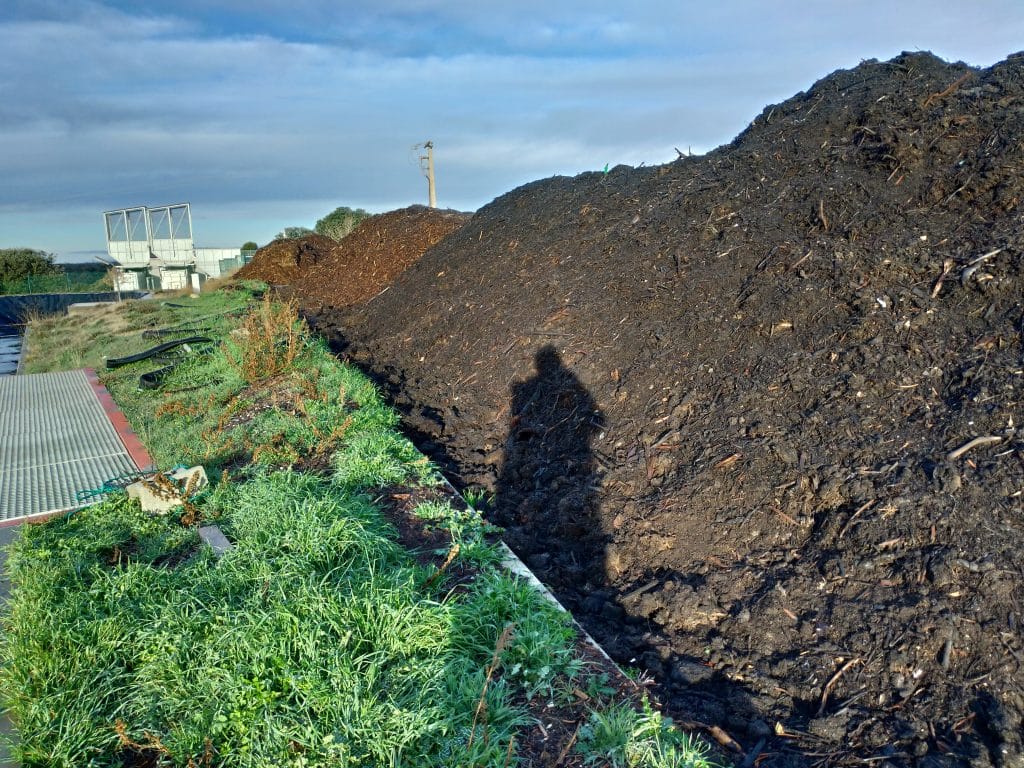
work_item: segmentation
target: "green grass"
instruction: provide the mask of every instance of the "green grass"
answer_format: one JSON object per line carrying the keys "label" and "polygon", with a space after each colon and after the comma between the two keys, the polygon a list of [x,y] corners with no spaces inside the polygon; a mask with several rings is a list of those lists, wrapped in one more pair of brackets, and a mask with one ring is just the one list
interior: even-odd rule
{"label": "green grass", "polygon": [[[421,502],[413,511],[427,526],[444,532],[459,562],[476,577],[453,579],[404,550],[374,499],[385,486],[433,487],[442,481],[436,470],[397,429],[398,417],[361,373],[338,362],[295,318],[264,303],[243,319],[230,312],[252,304],[247,291],[206,295],[184,308],[134,301],[109,312],[78,345],[82,359],[129,354],[156,342],[139,338],[140,328],[167,327],[202,316],[219,342],[181,362],[157,392],[137,388],[138,374],[155,366],[142,362],[104,373],[102,378],[161,467],[203,462],[216,482],[195,501],[201,520],[216,521],[236,547],[219,561],[175,515],[151,517],[122,495],[50,523],[29,527],[11,550],[9,566],[13,590],[0,641],[0,697],[19,729],[22,766],[517,766],[516,734],[534,725],[530,711],[576,705],[575,691],[587,690],[594,711],[580,728],[577,755],[588,762],[639,767],[708,766],[698,743],[687,740],[654,712],[617,699],[607,682],[576,655],[571,619],[532,588],[496,567],[502,555],[487,539],[494,531],[477,511],[438,501]],[[36,350],[56,349],[62,321],[46,321],[31,333]],[[36,366],[57,366],[63,356],[39,354]],[[218,479],[217,467],[232,470],[232,480]]]}
{"label": "green grass", "polygon": [[614,768],[705,768],[716,764],[710,758],[710,750],[707,744],[672,727],[671,721],[646,704],[640,711],[630,703],[615,703],[603,710],[593,711],[589,720],[580,730],[577,752],[582,755],[587,765],[599,765]]}
{"label": "green grass", "polygon": [[[133,300],[91,308],[66,315],[37,316],[30,319],[30,332],[24,352],[24,373],[39,373],[85,367],[103,369],[107,358],[115,358],[138,352],[155,345],[162,340],[142,338],[142,331],[167,327],[196,325],[206,327],[214,334],[222,334],[237,322],[226,314],[245,308],[252,299],[249,290],[228,292],[212,292],[193,299],[186,297],[170,297],[165,300]],[[186,305],[182,307],[168,306],[167,303]]]}
{"label": "green grass", "polygon": [[[488,689],[488,740],[477,739],[472,755],[465,752],[487,665],[504,622],[537,623],[531,590],[519,586],[520,599],[506,605],[494,595],[508,580],[491,571],[460,599],[443,600],[418,588],[427,574],[401,548],[366,496],[352,494],[327,480],[282,471],[220,488],[202,503],[206,515],[215,515],[237,548],[218,562],[206,548],[172,567],[159,561],[195,544],[195,534],[167,518],[151,518],[122,496],[50,525],[30,527],[12,554],[13,609],[5,627],[3,686],[21,733],[23,766],[115,765],[128,760],[115,726],[122,721],[131,740],[147,744],[146,733],[159,736],[159,753],[175,766],[201,759],[209,737],[222,765],[407,765],[411,766],[500,764],[514,729],[523,724],[524,710],[511,704],[515,686],[504,680]],[[527,658],[534,650],[514,640],[507,653]],[[138,541],[139,556],[112,561],[112,550],[135,551]],[[564,626],[564,616],[546,618]]]}

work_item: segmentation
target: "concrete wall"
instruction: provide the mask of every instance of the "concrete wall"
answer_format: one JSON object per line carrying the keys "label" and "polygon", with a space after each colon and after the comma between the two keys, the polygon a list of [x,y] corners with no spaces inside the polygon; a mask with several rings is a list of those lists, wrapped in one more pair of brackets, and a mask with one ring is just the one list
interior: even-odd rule
{"label": "concrete wall", "polygon": [[195,261],[196,269],[210,277],[215,278],[220,276],[226,272],[240,267],[242,263],[240,248],[195,248]]}

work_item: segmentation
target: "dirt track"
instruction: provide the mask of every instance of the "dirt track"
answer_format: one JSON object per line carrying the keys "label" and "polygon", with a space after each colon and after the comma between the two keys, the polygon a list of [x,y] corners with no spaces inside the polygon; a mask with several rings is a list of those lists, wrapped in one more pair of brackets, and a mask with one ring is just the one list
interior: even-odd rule
{"label": "dirt track", "polygon": [[388,292],[353,310],[320,312],[315,324],[388,387],[422,445],[463,482],[497,490],[494,518],[507,528],[507,540],[617,659],[650,670],[669,711],[726,729],[765,765],[837,764],[874,757],[873,765],[1021,765],[1024,680],[1021,631],[1024,523],[1024,341],[1024,55],[980,72],[919,53],[834,73],[784,104],[768,107],[733,144],[664,166],[541,180],[499,197],[395,280]]}

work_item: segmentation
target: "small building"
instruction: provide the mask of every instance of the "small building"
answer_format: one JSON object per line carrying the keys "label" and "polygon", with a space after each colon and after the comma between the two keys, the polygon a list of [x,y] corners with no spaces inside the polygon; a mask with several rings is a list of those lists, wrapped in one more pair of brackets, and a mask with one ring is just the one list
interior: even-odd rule
{"label": "small building", "polygon": [[207,279],[223,276],[242,266],[244,259],[240,248],[196,248],[193,241],[190,203],[151,207],[141,206],[103,212],[108,256],[117,263],[115,288],[119,290],[174,290],[199,285]]}

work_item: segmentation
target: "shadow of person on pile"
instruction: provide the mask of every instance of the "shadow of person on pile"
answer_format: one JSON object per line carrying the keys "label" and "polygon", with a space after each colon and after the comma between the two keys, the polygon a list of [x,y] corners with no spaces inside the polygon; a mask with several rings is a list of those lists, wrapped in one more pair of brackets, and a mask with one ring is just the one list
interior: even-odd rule
{"label": "shadow of person on pile", "polygon": [[508,432],[502,468],[496,486],[494,520],[506,529],[505,539],[518,555],[570,604],[583,597],[585,581],[604,582],[603,553],[605,538],[597,513],[596,485],[598,481],[591,443],[604,426],[604,417],[588,390],[564,363],[554,347],[547,344],[535,353],[533,376],[512,385]]}
{"label": "shadow of person on pile", "polygon": [[[508,431],[502,468],[497,482],[492,520],[505,528],[504,540],[600,642],[621,662],[640,660],[661,675],[665,685],[673,671],[684,683],[683,690],[661,688],[675,697],[698,685],[701,699],[708,697],[708,677],[715,675],[700,660],[674,655],[663,659],[655,648],[639,637],[652,623],[648,619],[629,615],[630,604],[622,603],[622,596],[606,570],[606,547],[611,537],[600,516],[600,478],[593,443],[605,427],[605,418],[592,395],[572,371],[566,367],[554,346],[541,347],[534,356],[534,373],[524,381],[512,384]],[[747,700],[734,694],[722,698],[733,705]],[[729,693],[733,685],[723,678],[716,682]],[[716,714],[721,721],[727,716],[724,702]],[[666,579],[673,574],[659,574]]]}
{"label": "shadow of person on pile", "polygon": [[[653,569],[631,585],[617,584],[606,570],[605,548],[612,536],[600,517],[599,475],[594,442],[605,427],[605,416],[588,390],[549,344],[535,351],[533,375],[512,385],[508,430],[491,519],[506,529],[503,538],[619,663],[635,663],[655,678],[654,692],[679,724],[721,744],[721,760],[767,768],[802,768],[826,762],[857,761],[876,750],[856,743],[830,754],[812,751],[820,742],[815,727],[845,733],[848,725],[871,724],[870,710],[850,706],[860,695],[837,696],[825,712],[820,680],[802,696],[795,696],[775,685],[775,693],[743,683],[741,675],[768,677],[768,670],[746,670],[746,664],[732,660],[719,669],[706,658],[676,651],[671,641],[678,628],[662,624],[642,607],[649,588],[673,582],[673,589],[700,581],[700,575]],[[994,698],[980,699],[974,708],[983,727],[975,741],[964,735],[955,755],[976,758],[1001,746],[1010,721]],[[884,754],[870,757],[874,760],[891,759],[890,765],[912,760],[909,741],[886,746]],[[754,606],[777,588],[771,579],[745,602]],[[918,764],[934,768],[946,765],[945,756],[930,755]],[[771,724],[784,722],[789,734],[779,734]],[[709,652],[716,637],[709,635]]]}

